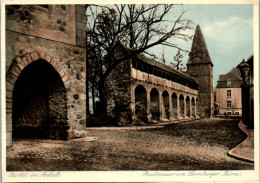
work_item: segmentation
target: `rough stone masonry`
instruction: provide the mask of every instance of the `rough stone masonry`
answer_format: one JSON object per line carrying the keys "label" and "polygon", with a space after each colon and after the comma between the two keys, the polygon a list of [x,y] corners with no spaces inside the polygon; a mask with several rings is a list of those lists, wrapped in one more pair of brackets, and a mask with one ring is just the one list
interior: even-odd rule
{"label": "rough stone masonry", "polygon": [[11,146],[13,137],[24,138],[40,138],[65,139],[85,136],[86,116],[86,67],[85,60],[86,56],[85,45],[85,28],[86,18],[84,5],[6,5],[6,116],[7,138],[7,146]]}

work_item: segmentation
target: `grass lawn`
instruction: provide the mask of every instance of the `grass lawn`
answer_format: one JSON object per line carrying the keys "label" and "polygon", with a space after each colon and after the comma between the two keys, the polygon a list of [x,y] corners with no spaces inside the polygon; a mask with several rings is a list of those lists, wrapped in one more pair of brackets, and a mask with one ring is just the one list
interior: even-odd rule
{"label": "grass lawn", "polygon": [[39,140],[15,141],[13,148],[8,154],[7,163],[7,170],[225,170],[248,169],[253,169],[254,164],[237,160],[227,156],[227,152],[247,137],[240,130],[237,125],[240,120],[210,119],[171,125],[161,129],[140,130],[136,131],[132,130],[89,130],[89,136],[95,136],[99,140],[90,142],[78,141],[49,141]]}

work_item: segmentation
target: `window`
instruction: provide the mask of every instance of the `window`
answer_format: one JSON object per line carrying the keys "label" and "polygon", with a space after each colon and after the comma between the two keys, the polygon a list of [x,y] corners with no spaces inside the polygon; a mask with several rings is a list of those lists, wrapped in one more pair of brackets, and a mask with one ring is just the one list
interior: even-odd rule
{"label": "window", "polygon": [[158,76],[161,77],[161,71],[158,71]]}
{"label": "window", "polygon": [[231,96],[231,90],[227,90],[227,97],[230,98]]}
{"label": "window", "polygon": [[145,65],[143,65],[142,71],[145,72],[147,72],[147,66]]}
{"label": "window", "polygon": [[232,115],[232,112],[227,112],[227,115]]}
{"label": "window", "polygon": [[227,82],[227,86],[231,86],[231,81],[229,79]]}
{"label": "window", "polygon": [[227,101],[227,107],[230,108],[231,108],[231,101]]}
{"label": "window", "polygon": [[233,114],[238,115],[239,115],[239,112],[236,112]]}
{"label": "window", "polygon": [[157,73],[158,75],[156,68],[154,71],[154,75],[157,76]]}
{"label": "window", "polygon": [[136,68],[136,62],[134,60],[132,63],[133,68]]}

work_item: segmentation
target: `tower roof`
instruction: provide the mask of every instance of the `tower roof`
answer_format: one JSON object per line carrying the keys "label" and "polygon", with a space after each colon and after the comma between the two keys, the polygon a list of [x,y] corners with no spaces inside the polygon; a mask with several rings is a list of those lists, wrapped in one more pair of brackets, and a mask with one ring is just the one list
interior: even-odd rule
{"label": "tower roof", "polygon": [[192,64],[201,64],[199,63],[207,64],[211,64],[213,65],[207,48],[206,43],[203,36],[201,29],[199,25],[197,25],[196,28],[193,39],[193,41],[190,53],[189,54],[189,59],[187,63],[187,65]]}

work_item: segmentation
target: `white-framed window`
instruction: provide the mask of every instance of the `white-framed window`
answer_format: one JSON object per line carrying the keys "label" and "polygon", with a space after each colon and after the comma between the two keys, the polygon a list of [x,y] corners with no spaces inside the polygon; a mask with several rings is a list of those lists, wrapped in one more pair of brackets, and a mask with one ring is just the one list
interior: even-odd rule
{"label": "white-framed window", "polygon": [[231,81],[229,79],[227,82],[227,86],[231,86]]}
{"label": "white-framed window", "polygon": [[232,115],[232,112],[229,112],[228,110],[227,115]]}
{"label": "white-framed window", "polygon": [[227,101],[227,108],[231,108],[231,101]]}
{"label": "white-framed window", "polygon": [[239,115],[239,112],[236,112],[233,114],[238,115]]}
{"label": "white-framed window", "polygon": [[231,90],[227,90],[227,98],[231,98]]}

